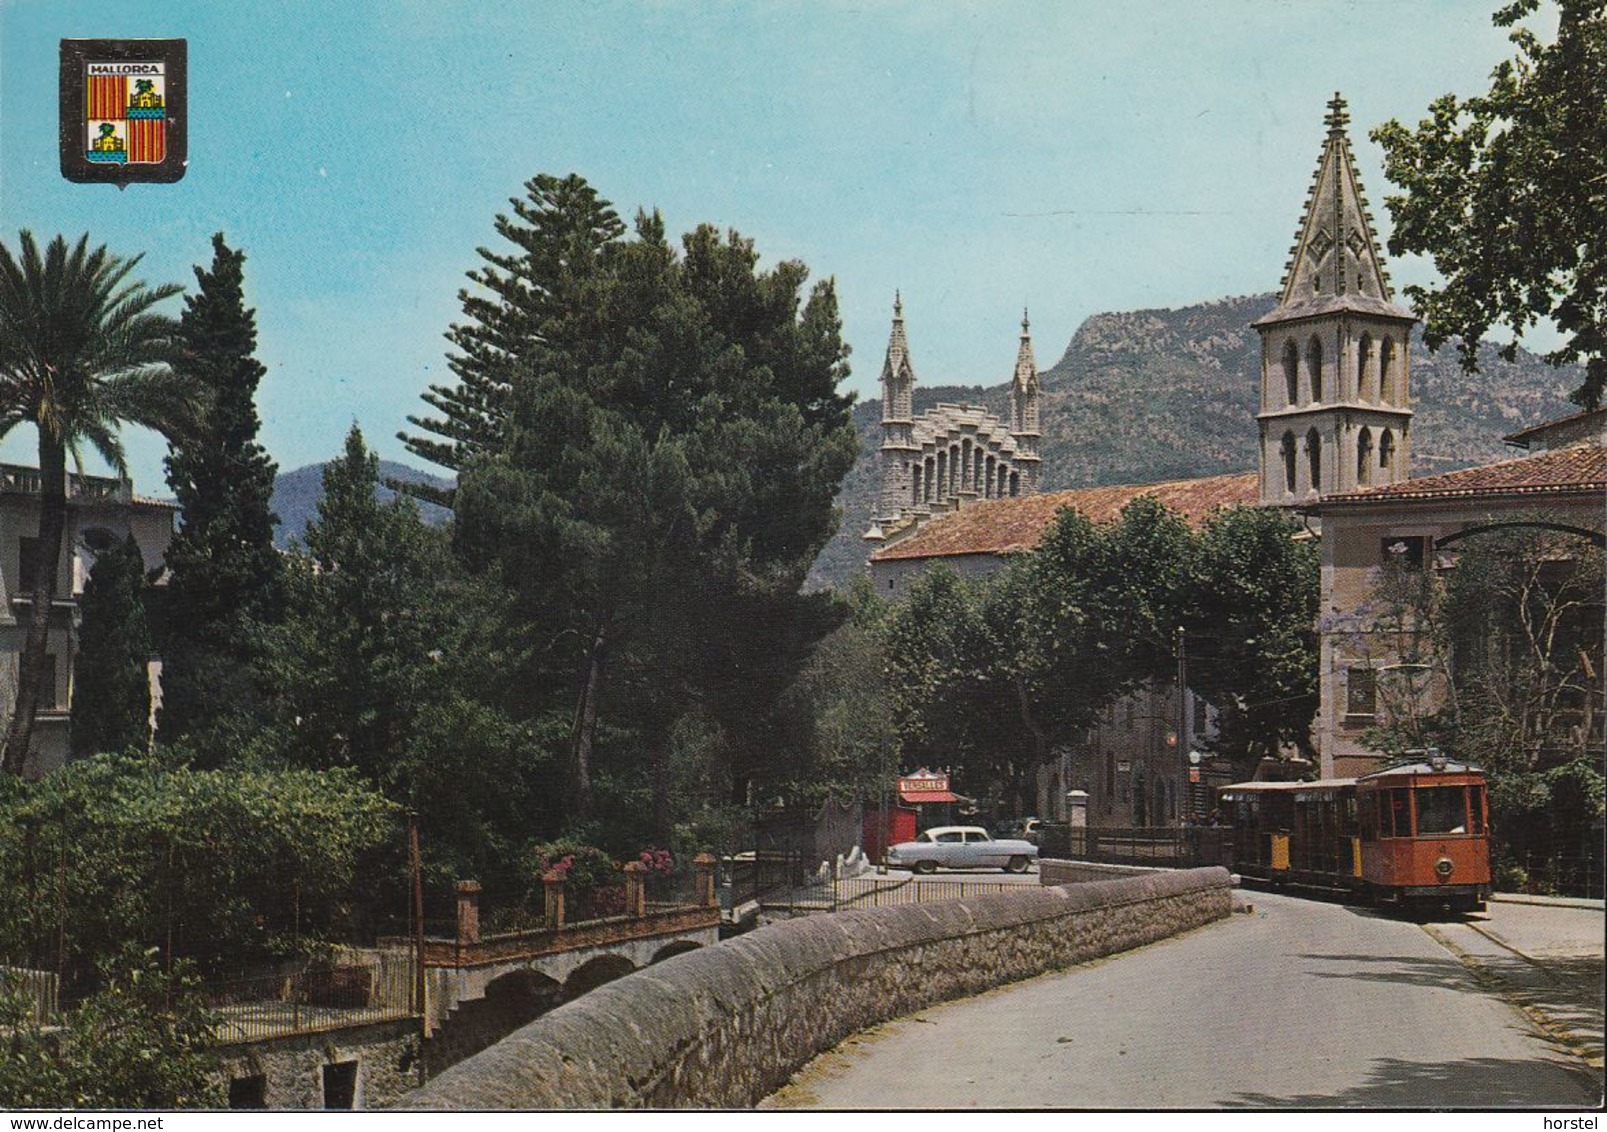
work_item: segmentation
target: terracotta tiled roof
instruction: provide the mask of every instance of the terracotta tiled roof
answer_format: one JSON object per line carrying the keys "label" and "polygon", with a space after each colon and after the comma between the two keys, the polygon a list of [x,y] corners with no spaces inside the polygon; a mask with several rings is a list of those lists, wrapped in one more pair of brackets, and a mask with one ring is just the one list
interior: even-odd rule
{"label": "terracotta tiled roof", "polygon": [[1565,427],[1580,424],[1591,418],[1601,418],[1607,415],[1607,408],[1590,411],[1582,411],[1571,416],[1549,421],[1515,432],[1503,437],[1504,442],[1510,444],[1524,444],[1535,435],[1543,434],[1561,426]]}
{"label": "terracotta tiled roof", "polygon": [[1434,476],[1424,477],[1368,490],[1326,497],[1306,510],[1319,512],[1335,505],[1491,496],[1560,495],[1607,491],[1607,450],[1599,446],[1576,446]]}
{"label": "terracotta tiled roof", "polygon": [[1093,523],[1115,519],[1128,504],[1141,497],[1153,497],[1196,524],[1214,509],[1240,504],[1253,504],[1259,499],[1259,474],[1248,473],[1158,483],[1089,488],[972,503],[956,512],[935,517],[907,538],[873,552],[871,561],[883,561],[983,554],[1006,555],[1028,551],[1037,545],[1046,529],[1063,508],[1075,509]]}
{"label": "terracotta tiled roof", "polygon": [[136,494],[131,497],[131,502],[137,505],[154,508],[161,508],[173,511],[181,510],[178,504],[174,499],[145,496]]}

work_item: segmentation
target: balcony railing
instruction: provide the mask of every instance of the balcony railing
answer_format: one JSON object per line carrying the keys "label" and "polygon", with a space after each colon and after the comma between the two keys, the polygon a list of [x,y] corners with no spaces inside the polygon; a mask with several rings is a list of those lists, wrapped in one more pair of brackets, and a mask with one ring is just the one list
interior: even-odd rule
{"label": "balcony railing", "polygon": [[[128,503],[132,501],[132,485],[130,481],[111,477],[88,476],[68,473],[69,498],[78,500]],[[38,469],[18,465],[0,464],[0,492],[39,496],[43,491],[42,474]]]}

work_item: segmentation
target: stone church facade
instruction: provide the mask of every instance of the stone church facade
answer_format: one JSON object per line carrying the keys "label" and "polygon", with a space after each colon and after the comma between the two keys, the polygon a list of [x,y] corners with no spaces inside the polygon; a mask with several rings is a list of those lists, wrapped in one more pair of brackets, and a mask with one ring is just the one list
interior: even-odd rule
{"label": "stone church facade", "polygon": [[1037,493],[1040,481],[1039,377],[1033,351],[1028,320],[1024,313],[1011,393],[1012,419],[1008,424],[979,406],[940,404],[917,418],[913,412],[913,391],[916,381],[899,294],[895,299],[893,322],[881,376],[882,407],[881,488],[876,516],[866,539],[877,542],[972,501],[1011,498]]}

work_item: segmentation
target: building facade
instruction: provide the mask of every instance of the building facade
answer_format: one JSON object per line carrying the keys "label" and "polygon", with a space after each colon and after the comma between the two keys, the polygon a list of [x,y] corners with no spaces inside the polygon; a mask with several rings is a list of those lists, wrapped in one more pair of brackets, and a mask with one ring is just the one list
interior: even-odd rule
{"label": "building facade", "polygon": [[[68,759],[73,670],[77,652],[78,604],[97,554],[134,536],[148,571],[160,570],[174,527],[176,505],[135,495],[128,480],[72,474],[69,478],[69,509],[58,566],[57,599],[51,613],[43,693],[25,774],[38,777],[62,766]],[[40,477],[36,469],[0,464],[0,711],[8,721],[15,700],[20,662],[38,559]],[[154,689],[159,663],[152,657],[151,668]]]}
{"label": "building facade", "polygon": [[893,322],[881,376],[882,409],[881,486],[875,520],[864,538],[876,544],[937,514],[956,510],[968,502],[1035,494],[1040,484],[1039,377],[1033,352],[1029,322],[1024,314],[1016,363],[1011,382],[1011,420],[1008,424],[979,406],[941,404],[916,418],[913,409],[913,392],[916,381],[899,294],[895,299]]}
{"label": "building facade", "polygon": [[[1533,453],[1518,459],[1403,482],[1383,488],[1331,496],[1312,507],[1322,520],[1322,617],[1319,624],[1321,705],[1314,727],[1322,777],[1351,776],[1382,768],[1386,757],[1366,744],[1367,731],[1390,725],[1410,730],[1411,719],[1436,711],[1445,701],[1448,670],[1421,653],[1420,627],[1391,592],[1390,577],[1455,570],[1460,549],[1479,533],[1542,522],[1598,541],[1607,536],[1607,456],[1600,427],[1607,413],[1600,412],[1596,431],[1554,448],[1545,427],[1524,433],[1536,441]],[[1600,701],[1600,650],[1592,667],[1598,675],[1595,697]]]}

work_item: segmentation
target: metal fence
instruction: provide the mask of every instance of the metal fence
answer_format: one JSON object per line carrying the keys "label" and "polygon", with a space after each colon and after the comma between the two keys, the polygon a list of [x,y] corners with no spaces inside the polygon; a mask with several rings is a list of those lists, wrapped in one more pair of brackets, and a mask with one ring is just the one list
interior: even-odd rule
{"label": "metal fence", "polygon": [[[1495,849],[1496,891],[1518,891],[1533,895],[1548,895],[1604,899],[1604,872],[1602,856],[1570,856],[1534,853],[1519,853],[1500,847]],[[1514,866],[1522,870],[1520,875],[1511,870]]]}
{"label": "metal fence", "polygon": [[1232,859],[1232,829],[1218,826],[1092,828],[1063,825],[1044,825],[1040,856],[1111,864],[1192,867],[1230,863]]}
{"label": "metal fence", "polygon": [[218,1015],[215,1033],[219,1044],[245,1042],[407,1017],[416,1013],[412,1001],[415,983],[414,957],[405,950],[380,950],[339,956],[327,965],[309,966],[239,978],[203,982],[200,993],[204,1003]]}
{"label": "metal fence", "polygon": [[833,911],[960,899],[1033,887],[1022,882],[987,881],[948,879],[860,877],[836,880],[832,885]]}
{"label": "metal fence", "polygon": [[59,980],[55,972],[18,967],[0,966],[0,988],[20,994],[28,1006],[29,1012],[36,1021],[43,1023],[54,1017],[59,1011]]}

